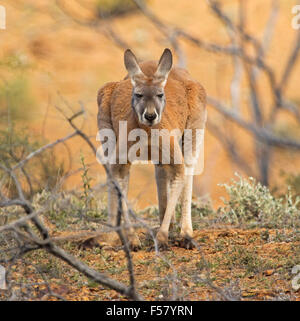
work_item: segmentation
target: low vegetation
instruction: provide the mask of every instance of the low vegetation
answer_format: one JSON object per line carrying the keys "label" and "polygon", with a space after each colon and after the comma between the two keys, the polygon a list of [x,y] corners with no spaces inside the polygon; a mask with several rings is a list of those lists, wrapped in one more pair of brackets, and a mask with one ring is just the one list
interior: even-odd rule
{"label": "low vegetation", "polygon": [[[180,299],[185,300],[217,300],[221,299],[248,300],[300,300],[299,293],[291,287],[292,268],[300,262],[299,198],[293,196],[289,188],[285,196],[275,196],[266,188],[252,178],[238,177],[229,184],[224,184],[228,195],[222,207],[216,210],[207,202],[194,200],[192,210],[195,230],[195,239],[199,246],[191,250],[182,249],[177,242],[177,232],[171,235],[169,249],[157,256],[153,248],[153,241],[145,229],[136,229],[142,244],[141,250],[132,253],[135,272],[139,291],[145,299],[154,300]],[[44,190],[36,193],[33,198],[33,204],[36,209],[44,209],[42,217],[52,236],[66,250],[96,270],[122,282],[128,278],[126,259],[120,243],[113,245],[102,237],[94,239],[95,232],[98,236],[107,216],[106,202],[104,190],[96,191],[91,185],[88,168],[81,154],[82,172],[82,190],[73,192]],[[15,299],[46,300],[121,300],[126,298],[87,278],[57,258],[51,256],[41,249],[27,254],[12,263],[8,278],[10,282],[10,291],[0,291],[1,298],[5,300],[14,295]],[[9,256],[14,255],[15,240],[12,232],[5,232],[0,236],[1,248],[0,260],[5,260]],[[155,231],[158,226],[158,212],[155,206],[136,213]],[[0,209],[0,218],[8,223],[20,216],[20,211],[14,206],[8,210]],[[177,206],[177,222],[180,215],[180,206]],[[179,228],[175,222],[175,230]]]}
{"label": "low vegetation", "polygon": [[290,187],[284,196],[279,197],[275,197],[266,186],[264,186],[253,178],[245,179],[237,175],[238,180],[232,180],[232,185],[222,184],[225,188],[229,198],[228,200],[223,200],[226,206],[220,210],[232,223],[246,224],[255,226],[279,228],[281,227],[300,228],[300,213],[299,209],[300,201],[300,196],[293,197]]}

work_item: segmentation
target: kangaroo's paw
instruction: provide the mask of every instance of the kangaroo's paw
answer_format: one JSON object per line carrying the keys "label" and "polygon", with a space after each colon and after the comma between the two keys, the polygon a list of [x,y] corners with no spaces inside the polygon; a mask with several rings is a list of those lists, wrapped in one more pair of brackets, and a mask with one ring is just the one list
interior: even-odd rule
{"label": "kangaroo's paw", "polygon": [[181,247],[187,249],[193,249],[195,248],[195,244],[193,238],[186,236],[180,239],[178,243],[179,247]]}
{"label": "kangaroo's paw", "polygon": [[158,244],[160,249],[164,250],[168,249],[168,234],[160,230],[159,230],[156,235],[156,240],[157,238]]}
{"label": "kangaroo's paw", "polygon": [[132,251],[139,251],[137,250],[141,249],[141,243],[139,237],[135,234],[130,234],[128,237],[129,242],[129,246]]}

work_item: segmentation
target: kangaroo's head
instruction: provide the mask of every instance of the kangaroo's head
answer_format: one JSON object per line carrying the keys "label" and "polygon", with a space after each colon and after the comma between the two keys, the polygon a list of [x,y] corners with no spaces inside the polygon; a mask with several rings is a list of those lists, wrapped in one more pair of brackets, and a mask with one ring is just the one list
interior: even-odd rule
{"label": "kangaroo's head", "polygon": [[162,113],[164,109],[166,101],[165,99],[164,88],[167,81],[167,78],[172,66],[172,54],[169,49],[165,49],[160,59],[156,70],[153,76],[149,77],[144,74],[141,69],[134,54],[128,48],[125,52],[124,57],[125,66],[127,70],[133,86],[132,97],[132,106],[138,117],[139,123],[149,126],[157,125],[161,120]]}

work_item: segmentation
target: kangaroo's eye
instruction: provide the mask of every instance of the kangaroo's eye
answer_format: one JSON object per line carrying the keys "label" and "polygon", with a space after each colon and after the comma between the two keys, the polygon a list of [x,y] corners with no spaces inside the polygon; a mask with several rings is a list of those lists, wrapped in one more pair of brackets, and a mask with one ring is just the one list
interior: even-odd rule
{"label": "kangaroo's eye", "polygon": [[158,94],[157,97],[162,98],[163,98],[164,94]]}
{"label": "kangaroo's eye", "polygon": [[136,98],[142,98],[143,96],[143,95],[135,93],[136,94],[134,94]]}

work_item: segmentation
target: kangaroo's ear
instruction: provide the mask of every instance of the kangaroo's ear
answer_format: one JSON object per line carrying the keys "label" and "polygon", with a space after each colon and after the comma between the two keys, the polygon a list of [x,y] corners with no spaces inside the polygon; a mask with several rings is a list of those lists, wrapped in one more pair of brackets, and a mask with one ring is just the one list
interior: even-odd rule
{"label": "kangaroo's ear", "polygon": [[127,70],[130,78],[133,85],[135,84],[135,77],[139,75],[142,75],[143,73],[140,68],[139,66],[136,58],[132,51],[129,49],[127,49],[124,54],[124,63]]}
{"label": "kangaroo's ear", "polygon": [[169,73],[172,67],[172,62],[173,58],[172,57],[172,53],[170,49],[166,48],[163,53],[159,61],[157,69],[155,73],[155,77],[160,78],[162,78],[165,85]]}

